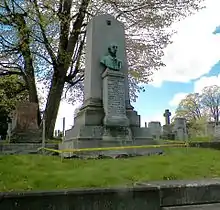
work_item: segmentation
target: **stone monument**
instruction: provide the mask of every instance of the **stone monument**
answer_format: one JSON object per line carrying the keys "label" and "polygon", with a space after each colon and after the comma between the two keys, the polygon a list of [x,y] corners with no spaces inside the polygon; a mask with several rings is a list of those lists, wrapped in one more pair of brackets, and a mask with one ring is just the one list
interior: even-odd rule
{"label": "stone monument", "polygon": [[131,105],[130,102],[128,82],[128,67],[125,44],[125,34],[123,24],[110,15],[100,15],[93,18],[89,23],[87,27],[86,52],[84,90],[84,100],[83,105],[75,117],[74,122],[74,127],[71,129],[66,131],[65,141],[60,146],[60,148],[73,148],[96,147],[114,146],[121,145],[130,145],[151,144],[154,142],[151,136],[148,128],[140,128],[140,117]]}
{"label": "stone monument", "polygon": [[26,102],[21,102],[17,103],[15,111],[12,111],[11,115],[10,130],[10,134],[11,142],[20,143],[34,143],[41,142],[41,132],[38,126],[37,119],[37,113],[38,105],[34,103],[28,102],[24,101]]}
{"label": "stone monument", "polygon": [[174,138],[172,134],[172,125],[170,123],[170,119],[171,113],[168,108],[167,110],[166,108],[164,115],[163,115],[165,118],[165,125],[163,125],[163,138],[166,139],[172,139]]}
{"label": "stone monument", "polygon": [[169,109],[166,109],[164,115],[163,115],[165,118],[165,125],[170,125],[170,121],[171,111],[170,113]]}
{"label": "stone monument", "polygon": [[175,118],[174,124],[173,131],[175,135],[175,140],[179,140],[184,141],[188,139],[188,137],[186,125],[186,120],[187,119],[183,118],[177,117],[179,118]]}
{"label": "stone monument", "polygon": [[153,137],[157,139],[157,140],[160,139],[160,138],[162,134],[162,130],[161,123],[158,121],[152,121],[148,123],[148,128],[149,128],[151,133]]}
{"label": "stone monument", "polygon": [[215,141],[220,141],[220,125],[216,125],[216,122],[215,124],[214,131],[212,135],[213,135]]}

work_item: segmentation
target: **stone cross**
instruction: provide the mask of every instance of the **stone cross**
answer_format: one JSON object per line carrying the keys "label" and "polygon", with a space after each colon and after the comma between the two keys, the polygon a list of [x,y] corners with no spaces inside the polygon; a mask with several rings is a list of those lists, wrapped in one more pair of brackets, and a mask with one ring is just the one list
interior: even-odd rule
{"label": "stone cross", "polygon": [[165,118],[165,124],[168,125],[170,124],[170,119],[171,113],[168,108],[167,110],[166,108],[164,115],[163,115]]}

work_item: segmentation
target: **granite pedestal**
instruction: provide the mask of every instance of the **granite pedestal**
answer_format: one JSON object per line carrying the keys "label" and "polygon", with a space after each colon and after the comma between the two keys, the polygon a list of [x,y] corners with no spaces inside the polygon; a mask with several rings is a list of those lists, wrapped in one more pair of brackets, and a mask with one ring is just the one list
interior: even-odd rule
{"label": "granite pedestal", "polygon": [[[130,103],[128,79],[128,68],[125,44],[125,34],[123,24],[110,15],[101,15],[93,18],[88,25],[87,29],[86,50],[85,70],[84,91],[84,101],[83,105],[74,119],[74,127],[66,132],[65,137],[65,141],[59,145],[60,149],[73,148],[85,148],[110,147],[126,145],[136,145],[155,144],[149,129],[140,127],[140,117],[131,105]],[[120,65],[116,69],[108,67],[109,61],[111,65],[115,63]],[[112,49],[116,50],[114,56]],[[118,43],[113,45],[112,43]]]}

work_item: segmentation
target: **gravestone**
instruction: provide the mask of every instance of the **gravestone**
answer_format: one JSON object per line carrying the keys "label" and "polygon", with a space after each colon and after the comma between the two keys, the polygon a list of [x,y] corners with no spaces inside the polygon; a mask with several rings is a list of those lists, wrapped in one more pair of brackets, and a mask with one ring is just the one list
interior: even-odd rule
{"label": "gravestone", "polygon": [[214,130],[214,139],[215,141],[219,141],[220,139],[220,125],[215,125]]}
{"label": "gravestone", "polygon": [[163,115],[165,118],[165,125],[163,125],[163,138],[166,139],[172,139],[173,141],[174,137],[172,133],[172,124],[171,126],[170,121],[171,111],[170,113],[169,109],[166,109],[164,114]]}
{"label": "gravestone", "polygon": [[215,124],[217,123],[213,122],[207,122],[205,129],[205,136],[214,136],[215,130]]}
{"label": "gravestone", "polygon": [[173,131],[175,134],[175,140],[179,140],[183,141],[188,139],[188,136],[186,126],[186,119],[184,118],[175,118],[174,124]]}
{"label": "gravestone", "polygon": [[166,109],[164,114],[165,120],[165,125],[170,125],[170,121],[171,111],[170,113],[169,109]]}
{"label": "gravestone", "polygon": [[7,139],[10,143],[11,139],[12,125],[12,123],[10,122],[8,122],[7,136]]}
{"label": "gravestone", "polygon": [[160,138],[162,134],[162,130],[161,123],[158,121],[152,121],[148,123],[148,128],[149,128],[151,133],[154,138],[159,139],[160,139]]}
{"label": "gravestone", "polygon": [[27,143],[40,142],[41,140],[41,132],[38,126],[37,119],[37,117],[38,105],[34,103],[28,102],[21,102],[17,103],[16,108],[11,114],[11,120],[12,118],[11,125],[11,142],[22,143]]}
{"label": "gravestone", "polygon": [[86,52],[85,61],[84,100],[83,104],[74,119],[74,125],[72,129],[66,131],[66,136],[65,141],[60,147],[65,148],[78,147],[76,148],[92,147],[114,146],[128,144],[126,145],[134,144],[136,145],[150,143],[154,142],[151,136],[148,128],[140,128],[140,117],[131,105],[130,102],[128,80],[128,66],[126,53],[124,28],[123,24],[110,15],[100,15],[93,18],[89,23],[87,27]]}

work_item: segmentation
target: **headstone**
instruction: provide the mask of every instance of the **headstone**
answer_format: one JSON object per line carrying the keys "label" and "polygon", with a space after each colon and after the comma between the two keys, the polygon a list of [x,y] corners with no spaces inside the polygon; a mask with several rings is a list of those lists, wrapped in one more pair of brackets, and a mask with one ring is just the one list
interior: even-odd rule
{"label": "headstone", "polygon": [[8,124],[7,135],[9,142],[11,141],[11,137],[12,127],[12,123],[10,121]]}
{"label": "headstone", "polygon": [[11,116],[12,116],[11,136],[11,141],[14,142],[21,143],[36,142],[40,142],[41,140],[41,132],[39,129],[37,121],[37,117],[38,105],[34,103],[28,102],[19,102],[16,106],[16,107],[15,111],[13,111]]}
{"label": "headstone", "polygon": [[166,109],[164,114],[165,120],[165,125],[169,125],[170,124],[170,120],[171,112],[170,113],[169,109]]}
{"label": "headstone", "polygon": [[13,130],[16,126],[16,111],[14,110],[9,113],[9,118],[11,122],[11,130]]}
{"label": "headstone", "polygon": [[169,109],[166,109],[164,114],[163,115],[165,118],[165,125],[163,125],[163,139],[174,140],[174,136],[172,132],[172,124],[171,126],[170,121],[171,111],[170,113]]}
{"label": "headstone", "polygon": [[215,125],[214,130],[214,139],[215,141],[219,141],[220,139],[220,125]]}
{"label": "headstone", "polygon": [[[87,29],[86,49],[84,90],[85,94],[84,101],[82,106],[74,119],[74,126],[71,130],[67,130],[65,140],[63,143],[62,148],[69,147],[69,145],[77,145],[76,148],[91,147],[116,146],[127,144],[134,144],[141,141],[143,144],[150,141],[153,141],[148,128],[140,128],[140,117],[131,105],[130,102],[128,80],[128,68],[125,44],[125,33],[123,24],[110,15],[100,15],[93,18],[89,23]],[[75,143],[70,143],[72,141]]]}
{"label": "headstone", "polygon": [[206,127],[206,131],[205,136],[213,136],[213,135],[215,132],[215,124],[217,123],[213,122],[207,122]]}
{"label": "headstone", "polygon": [[186,119],[184,118],[175,118],[174,124],[173,131],[175,134],[175,139],[177,140],[181,140],[183,141],[188,139],[188,137],[186,125]]}
{"label": "headstone", "polygon": [[160,139],[160,137],[162,134],[162,130],[161,123],[158,121],[152,121],[148,123],[148,128],[149,128],[151,133],[154,138],[159,139]]}
{"label": "headstone", "polygon": [[58,137],[58,131],[56,129],[54,132],[54,136],[55,138]]}

